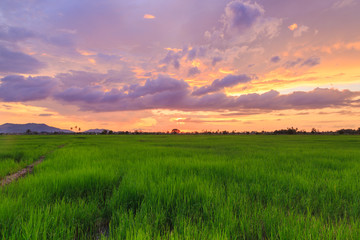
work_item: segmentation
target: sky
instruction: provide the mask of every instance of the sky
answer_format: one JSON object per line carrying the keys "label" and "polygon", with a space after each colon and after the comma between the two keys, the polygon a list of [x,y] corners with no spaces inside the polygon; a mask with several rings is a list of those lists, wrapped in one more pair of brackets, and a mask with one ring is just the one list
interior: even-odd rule
{"label": "sky", "polygon": [[115,130],[168,131],[175,128],[185,131],[268,131],[293,127],[308,131],[314,128],[322,131],[360,127],[360,2],[356,0],[255,0],[131,0],[76,0],[1,0],[0,9],[0,123],[43,123],[65,129],[76,126],[86,129],[101,128]]}

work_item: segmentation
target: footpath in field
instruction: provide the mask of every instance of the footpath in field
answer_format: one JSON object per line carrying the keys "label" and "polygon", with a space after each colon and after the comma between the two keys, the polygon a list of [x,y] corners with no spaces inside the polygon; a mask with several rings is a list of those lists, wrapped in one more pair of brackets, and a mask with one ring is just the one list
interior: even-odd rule
{"label": "footpath in field", "polygon": [[[10,174],[7,176],[2,180],[1,179],[0,186],[2,187],[6,185],[10,184],[20,178],[24,177],[28,174],[32,173],[35,166],[43,162],[47,154],[53,153],[55,150],[55,149],[51,151],[44,155],[40,156],[38,160],[22,169],[14,173]],[[66,145],[64,144],[57,147],[58,149],[63,147]]]}

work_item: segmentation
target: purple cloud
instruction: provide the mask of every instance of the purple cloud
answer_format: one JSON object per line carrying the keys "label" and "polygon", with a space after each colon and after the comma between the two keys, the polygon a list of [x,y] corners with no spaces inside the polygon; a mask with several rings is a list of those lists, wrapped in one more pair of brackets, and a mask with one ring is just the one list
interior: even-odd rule
{"label": "purple cloud", "polygon": [[135,84],[126,87],[121,91],[117,89],[113,89],[106,93],[101,87],[97,86],[82,88],[70,88],[56,94],[54,98],[67,102],[76,102],[83,110],[102,111],[136,110],[160,108],[173,108],[177,106],[180,107],[185,104],[181,101],[189,95],[189,85],[182,80],[178,80],[163,76],[161,76],[157,79],[153,80],[150,79],[146,81],[144,85]]}
{"label": "purple cloud", "polygon": [[294,60],[291,60],[287,61],[284,65],[285,68],[290,68],[295,67],[295,66],[300,64],[303,60],[302,58],[298,58]]}
{"label": "purple cloud", "polygon": [[1,46],[0,47],[0,72],[7,73],[37,73],[40,69],[45,67],[45,64],[40,62],[36,59],[31,56],[25,54],[20,52],[15,52],[7,49]]}
{"label": "purple cloud", "polygon": [[223,110],[240,111],[246,109],[256,109],[266,111],[289,109],[319,109],[328,107],[353,106],[356,102],[355,98],[360,96],[360,92],[354,92],[347,90],[340,91],[336,89],[318,88],[308,92],[302,91],[297,91],[289,94],[283,95],[276,91],[272,90],[262,94],[245,94],[237,97],[233,96],[228,96],[223,93],[210,93],[216,90],[235,85],[239,83],[250,81],[251,77],[244,75],[234,76],[230,75],[221,80],[216,80],[201,93],[195,94],[191,93],[189,84],[182,80],[178,80],[165,76],[161,76],[156,79],[149,79],[142,85],[139,84],[129,85],[121,89],[114,88],[109,91],[100,86],[76,87],[72,87],[62,90],[56,85],[60,82],[50,77],[30,77],[26,78],[18,75],[3,77],[0,82],[0,100],[7,102],[22,102],[45,99],[51,97],[62,102],[76,104],[82,110],[99,112],[154,109],[173,109],[191,111],[210,111]]}
{"label": "purple cloud", "polygon": [[213,57],[212,62],[212,66],[214,66],[219,62],[223,60],[222,57],[216,56],[218,57]]}
{"label": "purple cloud", "polygon": [[232,87],[237,85],[241,83],[246,83],[251,81],[252,79],[253,78],[247,75],[229,75],[222,79],[217,79],[213,81],[211,85],[204,86],[199,88],[195,90],[192,94],[196,96],[207,94],[213,92],[219,91],[225,88],[226,87]]}
{"label": "purple cloud", "polygon": [[6,76],[0,80],[0,99],[6,102],[23,102],[37,100],[41,100],[46,98],[50,96],[56,86],[56,82],[52,78],[44,76],[45,77],[30,77],[26,78],[22,76],[18,75],[14,75],[12,76]]}
{"label": "purple cloud", "polygon": [[312,67],[320,64],[321,59],[318,57],[311,57],[309,58],[303,62],[301,66],[307,66]]}
{"label": "purple cloud", "polygon": [[276,91],[272,90],[262,94],[246,94],[236,97],[232,96],[228,96],[223,93],[219,93],[205,94],[201,96],[194,96],[189,90],[189,86],[181,80],[172,79],[170,84],[166,86],[162,86],[164,79],[149,80],[146,84],[142,85],[130,86],[122,90],[114,89],[107,93],[99,87],[68,89],[56,95],[55,98],[72,104],[76,103],[83,110],[99,112],[116,111],[154,109],[174,109],[188,111],[213,111],[224,110],[239,111],[247,109],[252,110],[266,111],[290,109],[319,109],[328,107],[345,106],[350,106],[355,103],[354,97],[360,96],[360,92],[352,92],[348,90],[341,91],[336,89],[318,88],[308,92],[298,91],[289,94],[283,95]]}
{"label": "purple cloud", "polygon": [[196,67],[191,67],[193,68],[190,68],[188,72],[188,76],[190,77],[198,74],[202,72]]}
{"label": "purple cloud", "polygon": [[301,66],[301,67],[305,66],[312,67],[320,64],[321,59],[318,57],[311,57],[305,60],[301,58],[294,59],[296,60],[287,61],[284,65],[285,68],[292,68],[296,66]]}
{"label": "purple cloud", "polygon": [[125,88],[129,93],[128,94],[129,97],[134,98],[141,97],[147,95],[152,95],[157,93],[177,91],[178,90],[185,90],[189,88],[189,86],[185,81],[181,80],[177,80],[169,77],[163,76],[159,76],[158,78],[154,80],[150,79],[147,80],[143,86],[139,85],[140,84],[133,85],[128,88],[129,89]]}
{"label": "purple cloud", "polygon": [[170,50],[165,57],[160,62],[160,63],[171,64],[175,69],[179,69],[180,67],[180,60],[184,55],[183,51],[177,52]]}
{"label": "purple cloud", "polygon": [[238,0],[234,0],[227,5],[225,9],[225,17],[226,25],[227,23],[229,29],[233,29],[242,30],[247,28],[254,24],[257,19],[264,13],[264,9],[259,5],[255,3],[246,2]]}
{"label": "purple cloud", "polygon": [[278,63],[281,59],[279,56],[275,56],[271,58],[270,61],[274,63]]}
{"label": "purple cloud", "polygon": [[15,52],[7,49],[1,46],[0,47],[0,72],[7,73],[37,73],[40,69],[45,67],[45,64],[41,62],[30,56],[20,52]]}
{"label": "purple cloud", "polygon": [[11,42],[15,42],[28,39],[36,36],[36,34],[31,31],[21,27],[16,27],[5,25],[0,25],[0,40],[8,41]]}

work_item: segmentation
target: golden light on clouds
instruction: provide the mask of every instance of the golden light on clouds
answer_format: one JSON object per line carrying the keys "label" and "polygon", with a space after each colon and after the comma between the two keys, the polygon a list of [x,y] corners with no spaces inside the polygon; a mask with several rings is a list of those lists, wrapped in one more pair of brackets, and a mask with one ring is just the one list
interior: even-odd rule
{"label": "golden light on clouds", "polygon": [[89,58],[88,61],[93,64],[96,65],[96,60],[92,58]]}
{"label": "golden light on clouds", "polygon": [[193,61],[192,64],[193,67],[200,67],[201,64],[200,61]]}
{"label": "golden light on clouds", "polygon": [[299,26],[295,23],[289,26],[287,27],[292,31],[293,31],[297,29],[298,27]]}
{"label": "golden light on clouds", "polygon": [[176,48],[165,48],[165,50],[171,51],[178,52],[182,51],[182,49]]}
{"label": "golden light on clouds", "polygon": [[232,70],[220,69],[219,72],[225,74],[233,74],[236,73]]}
{"label": "golden light on clouds", "polygon": [[89,51],[88,51],[77,49],[76,51],[80,54],[84,56],[89,56],[96,55],[96,53]]}
{"label": "golden light on clouds", "polygon": [[149,14],[145,14],[143,18],[146,19],[154,19],[157,18],[153,15]]}

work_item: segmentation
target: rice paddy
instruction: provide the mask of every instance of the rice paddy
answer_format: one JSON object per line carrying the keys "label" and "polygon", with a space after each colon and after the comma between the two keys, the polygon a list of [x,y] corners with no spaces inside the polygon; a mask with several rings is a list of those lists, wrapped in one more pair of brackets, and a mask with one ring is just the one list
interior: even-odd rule
{"label": "rice paddy", "polygon": [[0,188],[0,239],[178,239],[360,239],[360,136],[245,136],[165,135],[161,136],[127,135],[90,136],[80,135],[56,136],[0,136],[0,179],[36,161],[40,156],[45,155],[45,160],[34,168],[34,172],[10,184]]}

